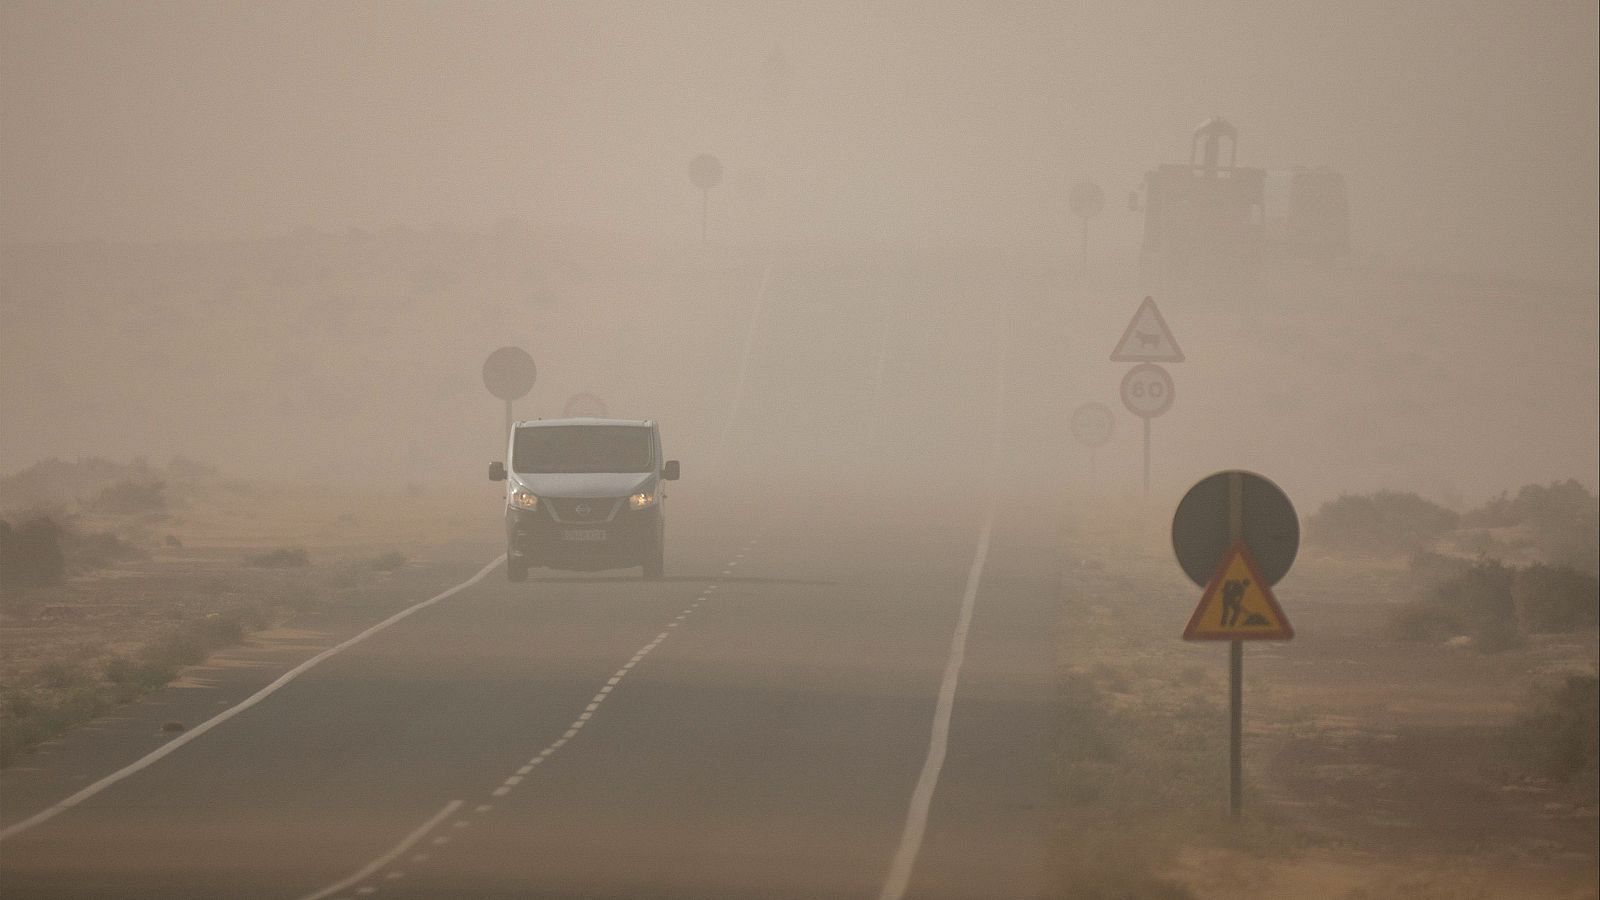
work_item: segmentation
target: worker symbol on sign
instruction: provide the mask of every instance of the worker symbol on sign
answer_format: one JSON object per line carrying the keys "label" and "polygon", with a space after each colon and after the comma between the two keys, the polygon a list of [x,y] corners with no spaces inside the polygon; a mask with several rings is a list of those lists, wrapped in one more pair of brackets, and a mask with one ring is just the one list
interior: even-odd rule
{"label": "worker symbol on sign", "polygon": [[1221,624],[1226,627],[1230,627],[1236,623],[1242,610],[1243,597],[1247,588],[1250,583],[1250,579],[1234,579],[1225,581],[1223,589]]}
{"label": "worker symbol on sign", "polygon": [[1252,639],[1285,640],[1292,638],[1293,631],[1244,542],[1238,541],[1233,544],[1206,590],[1184,634],[1185,639],[1247,640]]}

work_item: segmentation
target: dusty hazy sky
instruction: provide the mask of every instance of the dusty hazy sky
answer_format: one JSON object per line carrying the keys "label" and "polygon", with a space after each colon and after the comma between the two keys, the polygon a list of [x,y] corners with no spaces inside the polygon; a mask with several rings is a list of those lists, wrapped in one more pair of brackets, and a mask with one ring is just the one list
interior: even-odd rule
{"label": "dusty hazy sky", "polygon": [[[1239,124],[1243,165],[1333,165],[1348,176],[1358,250],[1407,262],[1593,284],[1596,280],[1597,32],[1594,2],[1300,3],[842,4],[116,3],[5,3],[0,8],[0,235],[9,240],[84,238],[186,240],[394,225],[482,228],[509,214],[547,225],[682,237],[698,202],[683,173],[687,158],[706,149],[721,155],[728,173],[718,212],[734,226],[779,236],[964,241],[1050,246],[1071,234],[1064,193],[1077,177],[1095,177],[1118,200],[1151,165],[1186,158],[1188,129],[1215,112]],[[1132,243],[1137,220],[1114,201],[1100,226],[1108,242]],[[778,46],[791,74],[786,99],[770,90],[769,62]]]}

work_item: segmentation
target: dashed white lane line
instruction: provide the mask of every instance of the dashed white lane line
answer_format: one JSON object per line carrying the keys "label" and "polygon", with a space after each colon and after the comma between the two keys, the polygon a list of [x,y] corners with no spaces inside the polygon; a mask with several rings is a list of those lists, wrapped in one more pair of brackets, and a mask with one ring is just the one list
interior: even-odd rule
{"label": "dashed white lane line", "polygon": [[477,583],[504,562],[505,557],[501,555],[470,578],[427,600],[414,604],[348,639],[304,661],[244,700],[200,724],[129,765],[99,780],[53,805],[0,831],[0,841],[25,831],[79,804],[118,782],[146,768],[217,726],[257,704],[326,659],[368,638],[418,611],[440,602]]}
{"label": "dashed white lane line", "polygon": [[[464,801],[452,800],[394,847],[342,881],[305,896],[300,900],[322,900],[364,880],[381,870],[406,852],[458,809]],[[370,890],[364,887],[356,892],[363,895],[373,893],[375,889]]]}
{"label": "dashed white lane line", "polygon": [[[663,631],[636,652],[605,684],[561,737],[545,747],[490,792],[493,797],[503,797],[523,782],[536,766],[544,762],[578,733],[632,668],[670,636],[671,631]],[[394,850],[370,864],[354,875],[303,900],[318,900],[373,876],[420,840],[461,805],[461,801],[454,801]],[[698,600],[682,611],[667,627],[674,628],[699,607],[699,601],[705,601],[716,587],[714,582],[699,596]],[[431,839],[431,845],[441,847],[451,842],[450,834],[440,834]],[[384,874],[383,879],[390,881],[401,879],[406,873],[396,868]],[[364,896],[374,894],[379,889],[371,884],[357,889],[356,894]],[[413,863],[421,863],[431,859],[431,854],[419,853],[410,858]],[[484,814],[493,809],[493,805],[485,803],[475,807],[475,813]],[[457,830],[466,828],[471,822],[467,819],[459,819],[451,824]]]}

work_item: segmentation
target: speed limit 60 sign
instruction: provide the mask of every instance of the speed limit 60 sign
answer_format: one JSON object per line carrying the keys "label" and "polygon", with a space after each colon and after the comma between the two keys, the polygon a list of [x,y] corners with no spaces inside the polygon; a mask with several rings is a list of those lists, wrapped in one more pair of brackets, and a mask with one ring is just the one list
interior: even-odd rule
{"label": "speed limit 60 sign", "polygon": [[1121,398],[1126,408],[1135,415],[1147,419],[1160,416],[1170,408],[1174,399],[1174,384],[1170,375],[1163,367],[1146,362],[1129,370],[1121,382]]}

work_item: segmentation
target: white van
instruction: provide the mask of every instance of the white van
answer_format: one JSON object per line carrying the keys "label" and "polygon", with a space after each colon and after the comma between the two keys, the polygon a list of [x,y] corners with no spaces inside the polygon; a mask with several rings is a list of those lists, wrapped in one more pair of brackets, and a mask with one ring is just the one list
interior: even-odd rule
{"label": "white van", "polygon": [[584,571],[642,566],[645,579],[659,579],[664,573],[665,482],[679,478],[679,462],[663,459],[659,430],[654,421],[587,418],[565,418],[514,423],[508,443],[506,462],[491,462],[488,475],[492,481],[506,481],[507,577],[512,582],[524,581],[531,566]]}

